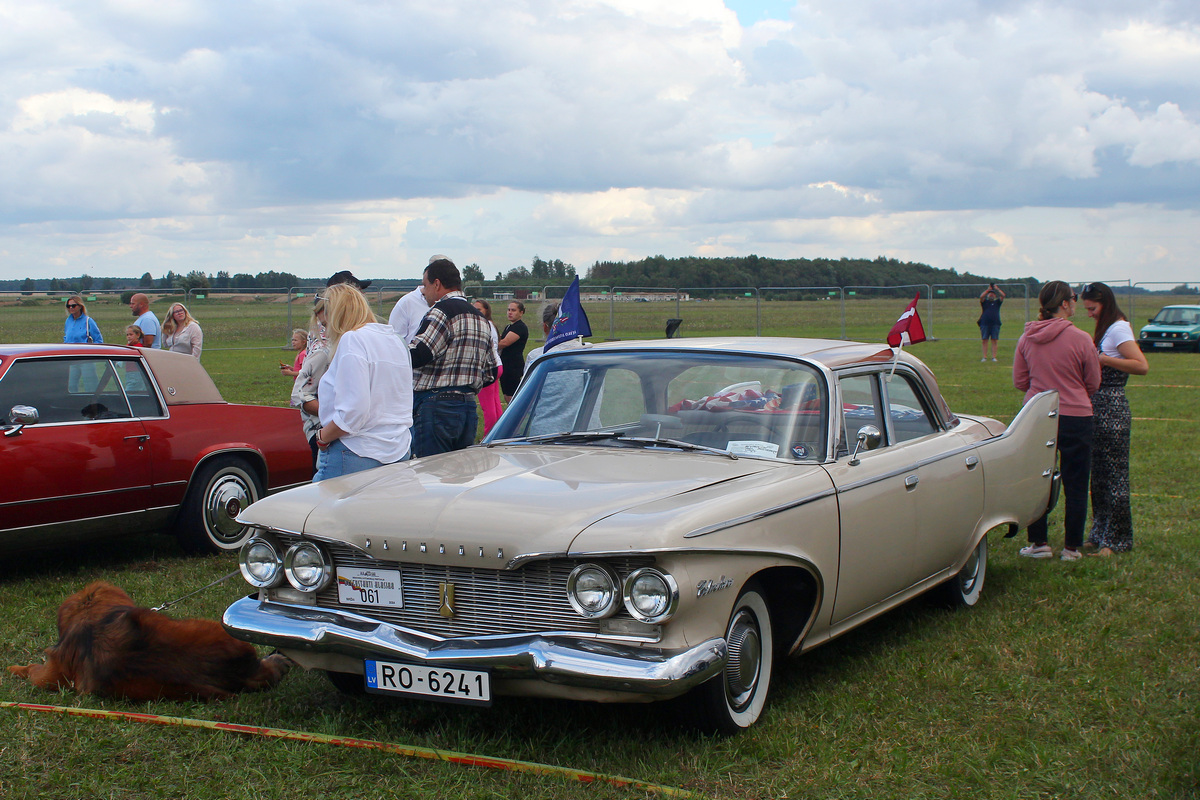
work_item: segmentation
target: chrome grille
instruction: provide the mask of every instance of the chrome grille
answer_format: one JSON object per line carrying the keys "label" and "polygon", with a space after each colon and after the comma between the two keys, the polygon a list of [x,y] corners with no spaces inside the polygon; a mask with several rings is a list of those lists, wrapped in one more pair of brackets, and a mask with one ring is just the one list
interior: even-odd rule
{"label": "chrome grille", "polygon": [[[345,545],[322,542],[322,546],[337,566],[400,570],[404,608],[399,610],[374,608],[340,603],[335,581],[317,594],[319,607],[345,610],[445,638],[501,634],[518,634],[542,631],[599,632],[604,621],[584,619],[573,610],[565,596],[568,574],[582,561],[562,558],[533,562],[515,570],[489,570],[446,565],[405,563],[375,559]],[[654,564],[653,556],[604,559],[622,579],[636,569]],[[455,588],[455,616],[449,620],[438,613],[440,583],[452,583]],[[298,541],[298,537],[280,537],[285,548]],[[622,607],[613,618],[630,620],[628,612]]]}

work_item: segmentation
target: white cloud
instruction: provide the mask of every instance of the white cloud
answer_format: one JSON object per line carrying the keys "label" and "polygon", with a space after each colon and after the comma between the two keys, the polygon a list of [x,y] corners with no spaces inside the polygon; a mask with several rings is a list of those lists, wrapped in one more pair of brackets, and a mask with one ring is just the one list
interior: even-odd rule
{"label": "white cloud", "polygon": [[1124,209],[1143,226],[1088,232],[1108,246],[1075,243],[1099,262],[1181,270],[1200,245],[1163,229],[1191,223],[1200,171],[1200,10],[1121,0],[969,3],[817,0],[795,4],[787,20],[764,20],[744,29],[720,0],[551,0],[267,3],[104,0],[96,4],[0,2],[0,240],[7,270],[22,275],[82,257],[100,259],[110,274],[160,272],[181,260],[244,272],[270,268],[317,275],[348,259],[380,274],[409,275],[429,252],[454,249],[492,273],[540,255],[590,261],[652,254],[891,255],[972,269],[1052,270],[1067,262],[1037,221],[1052,215],[1073,231],[1089,213]]}

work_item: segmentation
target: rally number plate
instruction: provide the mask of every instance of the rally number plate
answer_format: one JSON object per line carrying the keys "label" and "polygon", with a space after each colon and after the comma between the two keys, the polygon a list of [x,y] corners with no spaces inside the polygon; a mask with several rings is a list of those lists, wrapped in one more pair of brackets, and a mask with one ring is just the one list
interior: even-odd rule
{"label": "rally number plate", "polygon": [[337,572],[337,587],[339,602],[352,605],[365,605],[401,609],[403,605],[401,581],[401,573],[397,570],[387,570],[338,567]]}
{"label": "rally number plate", "polygon": [[487,705],[491,705],[490,676],[489,672],[365,660],[366,689],[370,692],[416,696],[447,702]]}

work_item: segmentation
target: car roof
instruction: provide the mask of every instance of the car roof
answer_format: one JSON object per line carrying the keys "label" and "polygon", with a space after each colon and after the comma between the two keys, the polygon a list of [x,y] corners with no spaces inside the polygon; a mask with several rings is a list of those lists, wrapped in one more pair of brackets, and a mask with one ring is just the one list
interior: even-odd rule
{"label": "car roof", "polygon": [[600,350],[621,349],[619,350],[718,351],[779,356],[804,360],[835,370],[857,365],[886,364],[896,360],[912,368],[924,381],[936,399],[946,420],[954,420],[954,415],[940,392],[935,375],[925,364],[906,350],[898,351],[885,344],[828,339],[781,337],[705,337],[701,338],[642,340],[599,343],[588,348]]}
{"label": "car roof", "polygon": [[[611,342],[596,345],[597,348],[645,349],[683,351],[725,351],[799,358],[816,362],[833,369],[853,364],[874,362],[879,363],[892,361],[896,351],[885,344],[879,344],[827,339],[780,337],[707,337],[701,338],[646,340]],[[906,363],[921,363],[907,352],[903,352],[900,359]]]}
{"label": "car roof", "polygon": [[123,358],[142,357],[153,373],[168,406],[225,402],[212,379],[197,360],[190,355],[157,349],[111,344],[74,344],[28,343],[24,344],[0,344],[0,358],[15,358],[81,356]]}

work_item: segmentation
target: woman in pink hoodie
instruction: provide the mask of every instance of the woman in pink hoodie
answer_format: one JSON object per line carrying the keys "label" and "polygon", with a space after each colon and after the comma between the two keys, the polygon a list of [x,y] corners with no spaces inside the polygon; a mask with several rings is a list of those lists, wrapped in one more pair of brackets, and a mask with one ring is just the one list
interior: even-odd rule
{"label": "woman in pink hoodie", "polygon": [[[1092,337],[1070,323],[1079,298],[1066,282],[1050,281],[1039,292],[1039,319],[1028,323],[1014,353],[1013,378],[1015,387],[1026,392],[1025,401],[1044,390],[1059,391],[1059,408],[1057,446],[1060,461],[1065,517],[1065,542],[1060,559],[1067,561],[1079,560],[1087,514],[1089,479],[1093,433],[1093,411],[1090,397],[1100,386],[1100,365]],[[1048,543],[1046,514],[1028,527],[1028,546],[1021,549],[1020,555],[1032,558],[1051,558],[1054,552]]]}

